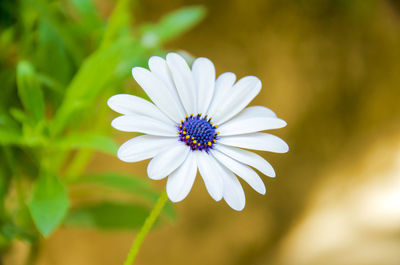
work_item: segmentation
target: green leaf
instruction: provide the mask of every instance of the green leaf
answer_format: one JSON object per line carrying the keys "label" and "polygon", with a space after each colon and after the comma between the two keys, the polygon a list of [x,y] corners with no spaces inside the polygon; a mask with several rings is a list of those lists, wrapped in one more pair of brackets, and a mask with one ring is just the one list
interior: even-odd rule
{"label": "green leaf", "polygon": [[12,119],[7,115],[0,113],[0,145],[8,145],[21,144],[23,141],[23,139],[21,131]]}
{"label": "green leaf", "polygon": [[[0,82],[1,86],[0,91],[0,111],[4,111],[8,110],[11,106],[15,105],[18,100],[18,98],[14,96],[15,92],[16,72],[14,67],[9,67],[5,68],[4,65],[1,69],[0,74]],[[5,51],[0,46],[0,61],[4,62],[10,59],[2,58],[1,53]]]}
{"label": "green leaf", "polygon": [[98,11],[95,6],[92,0],[70,0],[70,2],[75,8],[78,12],[80,16],[81,22],[80,26],[93,30],[102,26],[102,22],[99,15]]}
{"label": "green leaf", "polygon": [[165,42],[177,37],[190,29],[200,22],[204,17],[206,12],[204,8],[199,6],[194,7],[182,8],[171,13],[165,16],[160,20],[158,24],[154,25],[148,25],[143,28],[143,34],[142,41],[145,45],[150,46],[154,46]]}
{"label": "green leaf", "polygon": [[43,120],[44,116],[44,108],[45,110],[44,99],[42,89],[38,80],[35,73],[33,66],[29,62],[25,61],[19,61],[17,68],[17,80],[18,94],[25,109],[29,113],[30,113],[36,122]]}
{"label": "green leaf", "polygon": [[63,183],[60,182],[56,176],[45,176],[45,175],[38,178],[34,186],[32,199],[28,206],[35,224],[38,229],[44,236],[48,236],[60,224],[67,212],[69,206],[69,202],[66,189]]}
{"label": "green leaf", "polygon": [[36,56],[36,61],[35,66],[42,72],[56,80],[60,83],[66,85],[70,80],[74,71],[73,67],[73,63],[71,59],[71,55],[69,54],[65,43],[57,30],[48,18],[46,16],[40,20],[38,27],[38,39],[37,48],[35,52]]}
{"label": "green leaf", "polygon": [[54,142],[54,146],[63,149],[82,149],[82,148],[95,150],[100,151],[111,154],[116,154],[118,147],[117,145],[111,137],[102,135],[98,135],[91,133],[83,133],[79,134],[73,134],[69,135],[64,138],[59,139]]}
{"label": "green leaf", "polygon": [[131,13],[129,10],[129,4],[130,0],[119,0],[116,5],[109,19],[101,44],[100,48],[102,49],[109,46],[114,42],[121,36],[125,36],[129,35],[130,31],[129,26],[130,25]]}
{"label": "green leaf", "polygon": [[1,127],[0,128],[0,145],[19,145],[23,144],[23,139],[19,131],[13,130],[9,128]]}
{"label": "green leaf", "polygon": [[[152,203],[156,202],[160,195],[160,192],[157,191],[151,186],[146,178],[122,175],[118,173],[104,173],[102,174],[96,174],[83,176],[79,178],[72,183],[77,184],[92,184],[99,185],[115,189],[131,194],[135,196],[144,198]],[[171,220],[176,220],[176,214],[172,205],[169,201],[165,206],[163,210],[164,214]]]}
{"label": "green leaf", "polygon": [[[97,51],[86,59],[77,73],[74,77],[67,89],[65,97],[61,105],[56,114],[52,128],[52,133],[56,135],[62,131],[73,116],[75,124],[78,123],[80,117],[85,108],[91,106],[96,98],[106,87],[114,82],[119,81],[124,77],[130,75],[130,69],[125,65],[139,65],[145,55],[142,48],[130,38],[127,38],[114,43],[110,47]],[[121,72],[121,66],[125,67]]]}
{"label": "green leaf", "polygon": [[14,238],[23,239],[29,242],[34,242],[38,240],[38,236],[34,232],[18,226],[12,223],[5,223],[0,226],[0,232],[3,236],[9,240],[16,239]]}
{"label": "green leaf", "polygon": [[[7,157],[5,157],[4,158],[2,153],[6,153],[8,151],[4,150],[1,150],[5,147],[0,148],[0,159],[4,161],[5,159],[6,163],[0,164],[0,224],[6,217],[6,198],[10,188],[11,177],[12,173],[10,171],[7,167],[11,168],[15,165],[8,165]],[[7,154],[4,155],[5,156],[7,156]]]}
{"label": "green leaf", "polygon": [[64,222],[65,225],[70,226],[90,227],[97,228],[114,230],[117,229],[139,229],[149,214],[149,210],[141,206],[133,204],[110,202],[102,202],[100,203],[82,206],[71,210]]}
{"label": "green leaf", "polygon": [[144,193],[154,195],[158,194],[151,186],[147,180],[147,179],[139,177],[122,175],[118,173],[102,173],[96,174],[86,175],[81,177],[72,183],[77,184],[96,184],[114,188],[135,194],[140,193],[138,194]]}
{"label": "green leaf", "polygon": [[25,7],[34,13],[40,15],[40,19],[45,19],[48,27],[52,28],[52,31],[59,36],[54,36],[51,38],[58,39],[57,42],[62,42],[71,59],[73,60],[76,65],[79,65],[81,61],[84,56],[84,52],[82,43],[75,39],[74,33],[70,31],[68,26],[67,21],[59,19],[62,17],[61,11],[57,9],[57,5],[51,4],[52,1],[36,0],[32,0],[28,1],[24,1],[21,3],[29,4]]}
{"label": "green leaf", "polygon": [[64,91],[64,88],[61,83],[60,83],[55,79],[54,78],[47,75],[46,74],[38,73],[37,76],[38,79],[43,86],[48,88],[52,91],[59,95],[62,95]]}

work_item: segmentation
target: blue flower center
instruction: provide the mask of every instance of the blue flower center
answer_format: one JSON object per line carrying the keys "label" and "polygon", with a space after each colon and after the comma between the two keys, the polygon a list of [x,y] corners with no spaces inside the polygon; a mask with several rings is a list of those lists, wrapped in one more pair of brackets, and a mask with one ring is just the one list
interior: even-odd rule
{"label": "blue flower center", "polygon": [[182,120],[178,127],[179,137],[180,141],[184,142],[188,146],[194,151],[196,150],[203,151],[203,150],[207,152],[212,149],[218,138],[217,138],[219,133],[216,131],[217,125],[213,125],[210,118],[208,118],[206,114],[203,118],[201,112],[194,117],[192,113],[190,116],[186,116],[185,120]]}

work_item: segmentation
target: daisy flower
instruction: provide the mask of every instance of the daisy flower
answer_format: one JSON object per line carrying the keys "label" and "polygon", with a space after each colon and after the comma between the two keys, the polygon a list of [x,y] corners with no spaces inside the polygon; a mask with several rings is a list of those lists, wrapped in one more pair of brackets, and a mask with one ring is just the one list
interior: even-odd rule
{"label": "daisy flower", "polygon": [[257,154],[243,149],[249,149],[281,153],[288,152],[288,145],[281,139],[271,134],[259,132],[284,127],[287,122],[278,118],[275,113],[266,107],[258,106],[246,107],[261,90],[261,81],[255,76],[246,76],[236,82],[236,75],[227,71],[215,79],[215,69],[213,64],[208,58],[196,58],[191,69],[183,58],[175,53],[169,53],[165,59],[153,55],[148,61],[149,70],[135,66],[132,70],[133,77],[153,102],[132,95],[122,94],[112,96],[108,101],[110,108],[123,115],[114,119],[111,124],[117,130],[144,134],[129,140],[121,145],[117,154],[119,159],[126,162],[135,162],[152,158],[147,167],[149,179],[158,180],[168,177],[166,187],[169,199],[173,202],[178,202],[184,199],[191,190],[198,170],[211,197],[217,201],[224,199],[231,208],[240,211],[245,207],[245,194],[237,176],[246,182],[259,193],[265,194],[266,189],[262,180],[253,168],[270,177],[275,177],[274,169],[266,160]]}

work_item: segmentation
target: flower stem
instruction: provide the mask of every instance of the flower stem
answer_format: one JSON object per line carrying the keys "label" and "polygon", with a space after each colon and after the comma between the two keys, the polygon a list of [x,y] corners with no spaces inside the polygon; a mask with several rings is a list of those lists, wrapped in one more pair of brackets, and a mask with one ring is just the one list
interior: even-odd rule
{"label": "flower stem", "polygon": [[164,206],[167,201],[168,197],[167,196],[166,190],[164,190],[157,201],[149,215],[146,219],[139,232],[136,238],[131,247],[127,257],[124,263],[124,265],[132,265],[136,257],[142,243],[148,232],[149,232]]}

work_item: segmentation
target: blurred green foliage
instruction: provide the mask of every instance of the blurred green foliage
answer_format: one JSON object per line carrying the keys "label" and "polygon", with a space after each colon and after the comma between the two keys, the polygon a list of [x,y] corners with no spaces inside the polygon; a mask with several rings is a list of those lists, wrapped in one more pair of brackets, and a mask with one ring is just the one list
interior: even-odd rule
{"label": "blurred green foliage", "polygon": [[[202,7],[191,7],[178,10],[162,17],[158,23],[135,25],[133,21],[132,3],[127,0],[119,0],[108,19],[103,18],[93,0],[71,0],[67,1],[45,0],[20,0],[16,1],[1,1],[0,8],[0,210],[0,249],[5,250],[14,240],[19,239],[37,245],[44,236],[49,236],[63,221],[67,225],[111,229],[135,229],[139,227],[148,213],[150,205],[156,201],[159,193],[149,185],[144,177],[121,176],[115,173],[87,176],[83,176],[85,168],[94,151],[115,154],[117,146],[109,135],[109,125],[106,118],[109,112],[105,104],[105,97],[123,90],[123,84],[130,74],[131,67],[145,65],[150,55],[164,54],[162,47],[164,43],[180,35],[198,23],[205,13]],[[70,187],[79,185],[89,194],[95,194],[97,189],[106,188],[115,193],[127,193],[133,198],[128,202],[119,200],[96,202],[83,206],[74,204],[69,210],[72,193],[68,194]],[[169,204],[163,212],[172,220],[176,215]]]}

